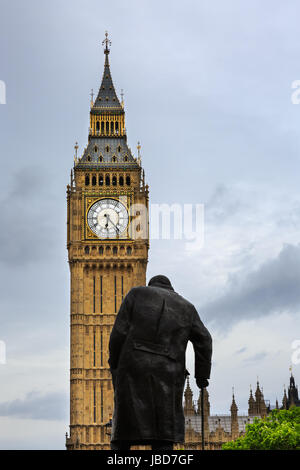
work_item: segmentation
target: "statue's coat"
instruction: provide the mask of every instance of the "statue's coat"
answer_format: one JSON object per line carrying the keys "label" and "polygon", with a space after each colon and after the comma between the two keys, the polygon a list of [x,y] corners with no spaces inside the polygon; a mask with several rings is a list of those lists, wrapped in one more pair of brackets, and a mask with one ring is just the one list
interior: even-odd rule
{"label": "statue's coat", "polygon": [[110,355],[109,360],[114,386],[114,411],[111,440],[127,440],[139,442],[155,440],[167,440],[178,442],[184,442],[184,418],[182,401],[186,370],[185,365],[185,352],[188,340],[192,342],[195,353],[195,377],[210,378],[212,343],[210,334],[201,321],[194,306],[174,291],[171,285],[160,284],[159,280],[147,287],[132,288],[123,301],[111,333],[109,347]]}

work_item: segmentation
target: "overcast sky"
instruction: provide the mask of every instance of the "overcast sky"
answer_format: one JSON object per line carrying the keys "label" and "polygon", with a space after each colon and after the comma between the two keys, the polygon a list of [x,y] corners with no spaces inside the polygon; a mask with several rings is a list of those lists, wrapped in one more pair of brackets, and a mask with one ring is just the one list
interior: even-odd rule
{"label": "overcast sky", "polygon": [[[69,338],[69,277],[66,246],[66,187],[73,162],[74,144],[78,140],[80,154],[87,143],[90,89],[97,90],[102,76],[104,56],[101,44],[107,29],[112,41],[110,60],[113,79],[117,92],[124,88],[128,141],[134,153],[139,139],[152,203],[205,204],[205,246],[199,242],[153,240],[149,254],[148,278],[157,273],[168,274],[176,290],[193,302],[214,337],[214,358],[210,388],[211,413],[229,413],[233,385],[239,412],[247,412],[250,383],[254,388],[258,376],[267,400],[282,399],[283,385],[288,383],[293,341],[300,338],[300,205],[299,182],[300,160],[300,107],[291,103],[292,82],[300,78],[299,2],[272,0],[145,1],[61,0],[0,1],[0,80],[6,83],[6,104],[0,104],[1,158],[0,210],[1,216],[0,249],[1,297],[0,339],[7,345],[7,364],[0,367],[0,449],[63,448],[68,424]],[[294,365],[295,382],[300,382],[300,366]],[[187,368],[193,369],[192,353],[189,347]]]}

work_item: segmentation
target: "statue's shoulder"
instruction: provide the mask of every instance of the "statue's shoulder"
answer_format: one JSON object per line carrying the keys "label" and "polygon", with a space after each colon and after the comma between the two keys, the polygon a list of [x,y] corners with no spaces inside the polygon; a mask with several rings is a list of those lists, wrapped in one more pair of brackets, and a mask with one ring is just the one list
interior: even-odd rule
{"label": "statue's shoulder", "polygon": [[153,298],[157,296],[161,297],[161,296],[170,292],[157,286],[136,286],[131,289],[127,295],[135,299],[140,299]]}
{"label": "statue's shoulder", "polygon": [[131,288],[127,295],[133,296],[131,297],[137,296],[141,294],[146,294],[144,293],[148,292],[148,287],[144,286],[136,286],[132,288]]}
{"label": "statue's shoulder", "polygon": [[176,294],[176,297],[180,303],[182,303],[187,309],[192,311],[195,310],[196,310],[194,305],[188,300],[180,294],[176,292],[173,293]]}

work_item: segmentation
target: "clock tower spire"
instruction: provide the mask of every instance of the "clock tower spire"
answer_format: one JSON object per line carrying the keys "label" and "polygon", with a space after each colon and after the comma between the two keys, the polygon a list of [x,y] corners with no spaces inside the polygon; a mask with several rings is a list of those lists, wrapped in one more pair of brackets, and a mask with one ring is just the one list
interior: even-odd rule
{"label": "clock tower spire", "polygon": [[70,378],[70,431],[66,443],[68,449],[110,450],[110,441],[105,424],[110,421],[113,411],[113,388],[108,362],[108,346],[110,333],[120,305],[127,292],[134,286],[145,285],[149,243],[148,234],[148,187],[145,183],[140,158],[135,157],[127,143],[125,127],[125,111],[116,93],[110,72],[109,57],[111,43],[106,32],[103,43],[105,58],[102,80],[96,99],[92,95],[90,114],[90,122],[87,145],[80,156],[77,143],[71,184],[67,188],[67,243],[70,272],[71,353]]}

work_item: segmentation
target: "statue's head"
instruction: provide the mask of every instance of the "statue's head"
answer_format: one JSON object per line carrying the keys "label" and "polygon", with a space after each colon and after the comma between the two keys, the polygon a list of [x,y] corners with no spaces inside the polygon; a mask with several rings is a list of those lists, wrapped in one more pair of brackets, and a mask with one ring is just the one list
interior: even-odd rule
{"label": "statue's head", "polygon": [[172,285],[170,281],[166,276],[162,275],[157,275],[153,277],[149,280],[148,286],[161,287],[163,287],[171,289],[173,289]]}

